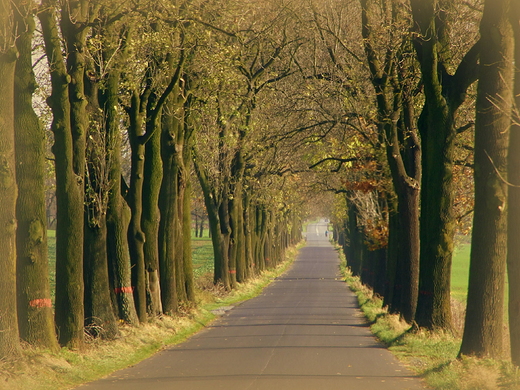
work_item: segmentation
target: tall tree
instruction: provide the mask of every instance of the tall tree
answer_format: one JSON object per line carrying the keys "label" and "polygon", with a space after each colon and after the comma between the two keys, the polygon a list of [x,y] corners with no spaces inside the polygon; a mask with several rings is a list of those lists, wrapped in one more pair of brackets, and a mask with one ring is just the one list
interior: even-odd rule
{"label": "tall tree", "polygon": [[[3,253],[0,259],[0,358],[9,358],[20,354],[20,347],[16,303],[16,208],[17,188],[15,174],[14,106],[14,85],[17,54],[15,43],[14,12],[11,7],[13,2],[8,0],[1,0],[0,5],[0,72],[2,79],[0,86],[0,220],[0,243]],[[19,5],[17,1],[13,3]]]}
{"label": "tall tree", "polygon": [[[118,309],[119,318],[129,324],[137,324],[138,320],[132,287],[132,275],[128,234],[131,215],[131,210],[123,195],[124,184],[122,166],[122,138],[120,126],[119,91],[121,80],[121,74],[128,58],[128,48],[132,38],[132,28],[124,25],[119,28],[111,24],[107,29],[107,35],[111,36],[112,40],[104,49],[102,55],[103,61],[107,62],[116,57],[115,63],[106,76],[104,87],[101,97],[101,103],[105,116],[107,161],[109,186],[107,204],[107,224],[108,242],[107,240],[111,287],[115,297],[115,302]],[[115,41],[121,41],[123,47],[115,46]]]}
{"label": "tall tree", "polygon": [[465,55],[453,72],[450,72],[452,58],[447,11],[453,9],[455,3],[447,0],[411,0],[416,33],[415,46],[421,69],[425,98],[425,102],[418,123],[421,138],[422,150],[420,265],[419,293],[416,320],[421,327],[451,329],[450,283],[452,255],[454,246],[455,220],[453,214],[454,193],[453,188],[453,170],[455,157],[456,119],[458,109],[464,101],[467,89],[476,80],[479,49],[479,43],[475,44]]}
{"label": "tall tree", "polygon": [[[419,262],[419,205],[421,170],[421,150],[415,122],[413,90],[415,86],[408,82],[412,75],[404,73],[414,69],[413,65],[408,64],[410,60],[410,44],[408,36],[402,26],[397,26],[397,21],[407,19],[399,2],[383,2],[378,6],[383,10],[381,18],[390,24],[388,42],[384,54],[378,54],[375,48],[377,44],[373,29],[375,24],[371,19],[370,8],[375,8],[371,1],[362,0],[362,29],[366,55],[375,91],[378,114],[378,126],[382,143],[386,146],[386,154],[397,199],[397,213],[401,235],[398,255],[400,265],[396,270],[402,279],[396,285],[400,290],[398,294],[400,299],[391,306],[400,313],[409,324],[414,320],[418,294]],[[400,43],[394,48],[395,41]]]}
{"label": "tall tree", "polygon": [[513,54],[513,33],[509,18],[510,0],[486,0],[480,28],[482,48],[480,56],[479,79],[476,108],[475,145],[475,199],[467,307],[463,338],[459,354],[501,358],[503,351],[504,289],[506,264],[507,232],[507,154],[512,96]]}
{"label": "tall tree", "polygon": [[520,236],[520,117],[519,113],[520,105],[520,2],[514,0],[511,4],[511,21],[514,33],[515,41],[515,50],[514,54],[515,60],[514,93],[515,98],[514,107],[513,123],[511,128],[508,155],[508,182],[512,184],[508,188],[508,235],[507,258],[507,265],[509,285],[509,325],[511,349],[511,359],[515,365],[520,366],[520,285],[517,280],[520,280],[520,243],[518,239]]}
{"label": "tall tree", "polygon": [[[86,41],[90,28],[90,24],[96,17],[100,5],[85,1],[72,0],[59,4],[52,0],[43,2],[43,11],[39,14],[51,76],[52,92],[47,101],[51,108],[53,115],[52,129],[54,136],[53,152],[55,156],[57,205],[58,222],[56,232],[56,277],[57,281],[55,318],[60,344],[73,348],[82,348],[84,339],[83,331],[84,313],[83,251],[84,229],[84,196],[86,135],[89,123],[84,81],[86,66]],[[58,30],[56,13],[60,12],[60,30]],[[62,47],[62,36],[64,43]]]}
{"label": "tall tree", "polygon": [[[107,209],[110,186],[109,179],[109,163],[106,137],[107,133],[106,114],[101,107],[100,98],[100,82],[102,78],[100,67],[93,63],[93,61],[88,61],[88,69],[85,84],[85,92],[88,103],[87,109],[90,117],[86,148],[85,213],[84,256],[85,306],[85,326],[91,335],[111,339],[119,335],[113,304],[110,293],[107,236]],[[100,35],[107,34],[100,28],[93,33]]]}
{"label": "tall tree", "polygon": [[58,345],[55,330],[48,273],[46,206],[45,198],[46,142],[43,129],[38,117],[34,111],[32,97],[37,86],[32,63],[32,41],[35,29],[34,4],[29,2],[21,4],[15,13],[18,35],[16,43],[19,55],[16,65],[15,92],[14,108],[15,112],[16,173],[18,186],[17,213],[17,262],[18,314],[21,339],[31,344],[54,350],[58,350]]}

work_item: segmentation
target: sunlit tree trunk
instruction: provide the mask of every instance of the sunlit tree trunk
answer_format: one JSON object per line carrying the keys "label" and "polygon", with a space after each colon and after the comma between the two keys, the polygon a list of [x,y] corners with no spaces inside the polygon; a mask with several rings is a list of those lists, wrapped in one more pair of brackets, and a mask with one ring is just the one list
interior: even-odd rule
{"label": "sunlit tree trunk", "polygon": [[207,176],[197,159],[199,157],[195,155],[193,161],[196,172],[204,195],[204,199],[208,216],[208,220],[214,254],[214,282],[217,284],[221,283],[227,291],[231,289],[229,274],[228,253],[229,246],[224,233],[221,227],[222,223],[220,219],[221,217],[220,210],[222,201],[218,199],[216,194],[213,192]]}
{"label": "sunlit tree trunk", "polygon": [[109,188],[107,202],[107,241],[110,281],[110,286],[119,318],[130,325],[139,323],[136,310],[132,287],[130,254],[129,249],[128,232],[131,215],[131,211],[122,193],[122,180],[121,149],[122,139],[119,121],[118,104],[118,97],[121,69],[113,69],[107,77],[102,106],[106,116],[106,134]]}
{"label": "sunlit tree trunk", "polygon": [[[39,15],[45,44],[45,48],[51,71],[52,94],[47,101],[52,110],[53,116],[52,128],[54,136],[53,152],[55,156],[57,206],[56,250],[56,301],[55,318],[60,344],[73,348],[82,348],[84,337],[83,332],[84,310],[83,301],[84,295],[83,270],[84,194],[83,190],[84,180],[85,151],[79,146],[84,144],[86,128],[85,98],[83,88],[83,63],[84,35],[76,36],[73,25],[64,30],[64,35],[68,41],[68,48],[73,51],[68,58],[68,66],[71,70],[72,75],[68,74],[62,53],[61,39],[57,26],[53,2],[45,2],[43,10]],[[68,19],[66,23],[82,20],[81,12],[71,4],[64,11],[62,18]],[[68,10],[75,14],[67,14]]]}
{"label": "sunlit tree trunk", "polygon": [[145,235],[142,229],[142,196],[144,177],[145,145],[143,141],[142,128],[146,110],[147,100],[147,96],[141,96],[134,91],[131,106],[129,110],[130,125],[128,131],[131,148],[131,167],[130,184],[128,194],[126,198],[131,211],[131,217],[128,232],[128,240],[132,270],[132,286],[123,286],[120,288],[131,289],[131,291],[120,291],[120,293],[133,293],[137,313],[138,317],[141,322],[146,321],[147,317],[146,294],[146,276],[144,250]]}
{"label": "sunlit tree trunk", "polygon": [[520,366],[520,282],[520,240],[518,239],[520,236],[520,117],[519,113],[520,105],[520,2],[516,1],[511,3],[511,17],[515,40],[515,71],[514,84],[515,108],[510,136],[508,155],[508,182],[512,184],[508,188],[508,233],[507,264],[509,284],[509,325],[511,349],[510,347],[512,361],[515,365]]}
{"label": "sunlit tree trunk", "polygon": [[507,216],[506,212],[507,198],[507,154],[512,96],[513,52],[513,34],[509,19],[509,0],[486,0],[480,30],[483,49],[480,56],[479,83],[477,93],[475,139],[475,199],[466,318],[460,354],[497,358],[503,357],[504,289],[506,265],[507,231]]}
{"label": "sunlit tree trunk", "polygon": [[11,1],[0,0],[0,73],[2,77],[0,85],[0,224],[0,246],[3,252],[0,258],[0,360],[18,356],[21,351],[20,347],[16,303],[16,206],[17,190],[15,174],[14,109],[14,90],[15,68],[17,56],[15,44],[15,33],[13,21],[13,11],[11,7]]}

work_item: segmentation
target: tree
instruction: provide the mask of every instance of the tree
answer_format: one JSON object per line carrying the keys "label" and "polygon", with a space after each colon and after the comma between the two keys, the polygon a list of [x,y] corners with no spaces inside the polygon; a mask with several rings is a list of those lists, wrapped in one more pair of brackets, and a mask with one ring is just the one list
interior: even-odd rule
{"label": "tree", "polygon": [[100,11],[100,17],[89,38],[89,49],[90,55],[87,61],[87,68],[85,74],[85,92],[88,103],[87,109],[90,119],[88,129],[86,149],[85,212],[84,255],[85,303],[85,325],[88,332],[93,336],[98,336],[108,339],[113,339],[119,335],[114,307],[111,297],[111,293],[109,276],[107,234],[107,210],[109,205],[110,191],[112,186],[109,180],[112,160],[111,150],[111,143],[107,142],[113,123],[109,123],[109,110],[115,110],[103,104],[110,84],[104,81],[109,78],[111,72],[117,73],[119,64],[112,67],[105,66],[111,62],[106,58],[120,60],[117,51],[110,47],[115,39],[109,32],[117,33],[118,28],[113,28],[107,20],[110,16],[109,4],[105,2],[105,6]]}
{"label": "tree", "polygon": [[[108,237],[107,241],[110,278],[110,286],[115,296],[115,300],[118,310],[119,318],[130,324],[135,324],[139,322],[136,310],[132,286],[132,275],[128,233],[130,224],[131,212],[129,205],[123,196],[124,187],[122,164],[122,138],[120,125],[119,90],[124,66],[127,62],[129,54],[128,52],[134,29],[128,26],[133,22],[129,21],[118,28],[114,25],[109,25],[106,31],[112,38],[100,57],[107,62],[116,56],[115,65],[105,77],[104,89],[101,96],[103,110],[105,114],[107,162],[109,186],[107,204],[107,229]],[[115,43],[116,39],[123,39],[123,47],[119,50]]]}
{"label": "tree", "polygon": [[[247,161],[254,154],[253,141],[255,137],[252,131],[256,124],[254,119],[257,99],[264,93],[268,95],[271,88],[293,73],[294,57],[300,45],[299,39],[292,36],[292,17],[288,8],[270,3],[251,2],[248,6],[251,13],[237,25],[233,21],[233,16],[225,14],[221,19],[211,23],[210,27],[217,32],[214,45],[221,51],[213,54],[215,58],[223,57],[213,69],[207,68],[210,79],[219,76],[212,85],[214,89],[213,96],[207,99],[206,111],[215,117],[211,126],[216,126],[219,134],[205,134],[219,148],[213,148],[213,157],[211,161],[199,161],[196,156],[194,162],[205,197],[215,254],[215,282],[222,282],[226,288],[234,288],[237,282],[244,281],[248,272],[244,261],[246,249],[242,244],[244,240],[244,183]],[[198,136],[197,149],[204,146],[202,136]],[[227,11],[233,11],[239,3],[230,3]],[[261,28],[257,23],[260,17],[263,22]],[[196,150],[197,155],[202,152]],[[218,227],[211,225],[217,223]]]}
{"label": "tree", "polygon": [[515,64],[514,91],[515,100],[514,107],[513,123],[510,132],[510,138],[508,152],[508,182],[511,183],[508,187],[508,234],[507,257],[507,267],[509,283],[509,325],[511,349],[511,357],[512,361],[515,365],[520,366],[520,286],[518,283],[520,276],[520,245],[518,239],[520,236],[520,115],[519,115],[520,103],[520,3],[512,1],[511,4],[511,21],[514,33],[515,41]]}
{"label": "tree", "polygon": [[[89,120],[84,84],[86,61],[86,39],[90,23],[97,15],[98,7],[87,1],[67,1],[61,9],[61,31],[58,31],[56,20],[57,5],[53,0],[43,2],[43,11],[39,14],[51,76],[52,92],[47,101],[52,110],[53,116],[52,129],[55,141],[53,148],[55,160],[57,203],[56,256],[56,303],[55,318],[60,344],[73,348],[82,348],[84,339],[83,331],[84,315],[83,249],[84,231],[84,199],[86,136]],[[66,43],[62,48],[60,32]],[[65,63],[64,50],[67,55]]]}
{"label": "tree", "polygon": [[15,44],[14,15],[11,1],[3,0],[0,3],[0,72],[2,79],[0,86],[0,220],[0,246],[3,252],[0,262],[0,358],[8,358],[19,355],[21,351],[20,347],[16,303],[16,208],[17,188],[15,174],[14,106],[14,86],[17,52]]}
{"label": "tree", "polygon": [[[416,33],[415,46],[421,69],[425,100],[418,123],[422,146],[422,155],[420,259],[420,272],[418,305],[416,319],[419,326],[429,328],[451,329],[450,283],[451,273],[451,262],[454,244],[453,239],[456,224],[453,213],[454,192],[453,187],[454,147],[457,134],[456,121],[458,109],[464,101],[467,89],[477,79],[477,62],[480,44],[476,42],[466,53],[458,65],[453,65],[452,50],[449,29],[448,11],[453,11],[454,1],[436,1],[411,0]],[[450,72],[450,68],[454,68],[455,72]]]}
{"label": "tree", "polygon": [[18,190],[16,218],[17,222],[17,302],[20,333],[21,338],[31,344],[54,350],[58,350],[48,274],[46,204],[45,194],[46,164],[45,158],[46,142],[43,129],[38,117],[33,108],[33,93],[37,87],[32,62],[32,41],[35,29],[34,11],[29,4],[23,2],[15,13],[18,35],[16,42],[19,57],[16,63],[14,105],[15,125],[16,171]]}
{"label": "tree", "polygon": [[480,26],[482,50],[480,54],[479,79],[476,107],[475,142],[475,206],[473,224],[467,309],[460,355],[473,355],[500,358],[502,354],[503,307],[507,240],[507,149],[508,145],[512,96],[513,54],[513,34],[509,18],[509,0],[492,1],[486,0],[484,8],[484,13]]}
{"label": "tree", "polygon": [[[394,296],[399,299],[392,300],[392,309],[400,312],[404,319],[410,323],[414,320],[418,294],[419,262],[419,205],[421,170],[421,148],[415,124],[414,99],[414,89],[417,87],[409,82],[413,75],[414,64],[410,57],[410,43],[407,34],[396,24],[398,20],[406,20],[407,16],[398,2],[385,2],[380,5],[383,19],[388,19],[391,27],[385,54],[379,55],[375,49],[377,45],[373,29],[374,24],[369,17],[375,18],[370,12],[375,6],[370,2],[362,0],[362,28],[367,60],[371,73],[375,92],[378,115],[377,119],[381,142],[385,145],[387,162],[391,172],[393,185],[397,200],[397,215],[401,237],[397,254],[399,266],[394,269],[400,277],[400,282],[395,284],[398,289]],[[399,42],[395,47],[391,46],[395,41]]]}

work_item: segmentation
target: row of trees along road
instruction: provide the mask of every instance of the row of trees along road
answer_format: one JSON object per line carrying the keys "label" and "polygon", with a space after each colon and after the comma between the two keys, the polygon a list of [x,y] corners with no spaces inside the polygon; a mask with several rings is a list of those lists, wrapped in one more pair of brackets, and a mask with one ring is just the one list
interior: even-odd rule
{"label": "row of trees along road", "polygon": [[[456,229],[473,231],[467,311],[460,354],[502,358],[505,352],[503,348],[504,291],[507,259],[509,279],[509,328],[513,363],[520,363],[517,277],[518,273],[518,166],[517,111],[513,99],[518,82],[513,64],[519,57],[519,16],[516,1],[395,1],[361,0],[349,2],[331,2],[329,7],[314,8],[316,40],[322,42],[321,53],[333,66],[333,73],[318,73],[344,101],[341,121],[351,128],[348,138],[335,136],[313,166],[321,172],[320,187],[338,194],[333,214],[337,240],[343,245],[351,269],[384,298],[389,309],[419,327],[452,331],[450,296],[450,272]],[[352,31],[345,28],[345,15],[351,16]],[[363,76],[372,84],[368,88],[362,81]],[[471,213],[474,221],[466,221]]]}
{"label": "row of trees along road", "polygon": [[[282,260],[285,248],[300,240],[304,195],[297,192],[299,177],[288,177],[286,147],[274,141],[264,145],[259,143],[274,131],[260,118],[258,103],[275,100],[275,85],[294,73],[294,54],[301,44],[289,9],[266,2],[175,1],[171,2],[61,1],[26,2],[5,0],[0,3],[1,132],[0,153],[2,162],[1,209],[0,358],[20,355],[20,340],[54,350],[60,345],[81,350],[86,329],[93,337],[116,338],[119,321],[135,325],[161,314],[174,315],[181,306],[196,305],[191,256],[191,194],[193,178],[198,177],[206,203],[215,255],[215,281],[229,290]],[[45,202],[46,157],[54,161],[57,204],[55,305],[52,301],[48,273]],[[46,136],[53,141],[52,156],[46,154]]]}
{"label": "row of trees along road", "polygon": [[[190,247],[192,190],[199,187],[208,217],[215,258],[214,281],[229,289],[278,262],[287,246],[299,240],[308,194],[322,193],[315,201],[331,213],[335,237],[344,249],[351,270],[382,296],[390,310],[418,327],[451,331],[450,272],[456,230],[473,231],[468,307],[461,354],[502,357],[503,293],[507,258],[509,285],[511,352],[514,363],[520,364],[520,338],[517,229],[519,225],[518,122],[513,98],[520,94],[512,59],[520,57],[520,9],[513,0],[353,0],[299,1],[233,0],[137,1],[45,0],[41,3],[0,0],[0,115],[1,201],[0,246],[2,250],[0,296],[0,357],[20,354],[20,339],[52,349],[60,345],[81,349],[84,329],[99,337],[112,338],[118,334],[117,319],[133,325],[159,314],[176,314],[180,305],[193,305],[195,296]],[[45,215],[45,129],[50,124],[56,183],[57,209],[57,289],[53,308],[48,281]],[[44,95],[47,107],[36,105]]]}

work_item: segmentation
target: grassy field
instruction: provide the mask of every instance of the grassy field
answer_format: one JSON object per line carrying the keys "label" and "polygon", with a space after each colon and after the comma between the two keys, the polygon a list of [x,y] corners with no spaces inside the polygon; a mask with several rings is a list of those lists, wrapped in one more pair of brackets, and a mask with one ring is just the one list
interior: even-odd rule
{"label": "grassy field", "polygon": [[462,302],[466,302],[467,294],[469,270],[470,248],[470,243],[464,243],[459,245],[455,251],[453,258],[452,271],[451,275],[452,279],[452,297]]}
{"label": "grassy field", "polygon": [[192,240],[192,257],[194,277],[196,279],[202,276],[207,273],[213,273],[214,268],[213,255],[213,250],[212,243],[210,239],[206,238],[201,239],[197,238]]}

